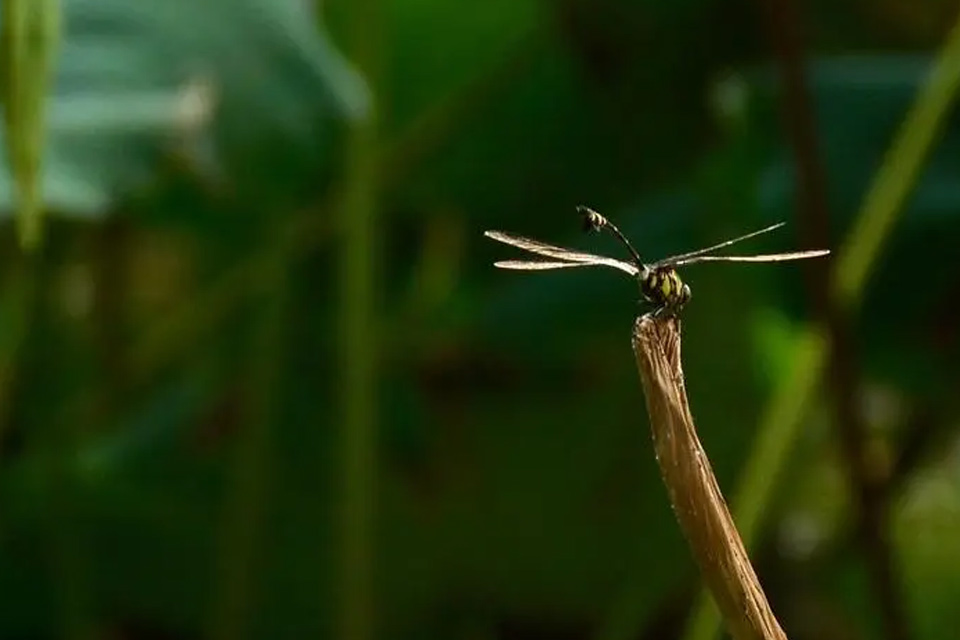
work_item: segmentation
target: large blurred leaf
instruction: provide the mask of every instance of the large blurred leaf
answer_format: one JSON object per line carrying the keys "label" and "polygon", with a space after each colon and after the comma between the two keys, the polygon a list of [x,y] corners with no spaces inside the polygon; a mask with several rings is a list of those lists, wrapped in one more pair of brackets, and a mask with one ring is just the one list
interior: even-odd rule
{"label": "large blurred leaf", "polygon": [[[279,174],[256,170],[270,149],[284,145],[328,163],[338,124],[366,109],[365,89],[318,29],[319,21],[308,9],[309,3],[292,0],[172,0],[129,2],[122,0],[66,0],[64,4],[66,31],[55,91],[51,98],[48,145],[43,180],[45,205],[65,215],[98,216],[113,198],[148,179],[160,151],[178,144],[196,161],[214,165],[248,190]],[[0,171],[0,206],[9,213],[12,193],[8,169]],[[316,165],[297,174],[299,179],[316,178]]]}
{"label": "large blurred leaf", "polygon": [[[929,70],[931,59],[920,55],[820,58],[808,68],[820,129],[822,150],[830,179],[832,206],[842,219],[850,218],[904,114]],[[960,146],[960,130],[955,121],[946,129],[912,200],[912,211],[918,214],[939,216],[954,215],[960,205],[960,189],[953,178],[957,171],[957,151]],[[795,185],[790,182],[792,169],[782,158],[770,167],[759,185],[763,206],[781,208],[793,198]],[[768,68],[754,74],[755,95],[766,101],[772,99],[776,84]],[[763,125],[779,127],[779,122],[768,120]]]}

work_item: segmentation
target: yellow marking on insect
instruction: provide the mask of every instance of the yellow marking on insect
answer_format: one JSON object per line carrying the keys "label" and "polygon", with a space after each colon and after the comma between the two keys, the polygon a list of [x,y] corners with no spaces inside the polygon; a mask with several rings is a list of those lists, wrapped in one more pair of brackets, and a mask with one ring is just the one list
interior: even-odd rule
{"label": "yellow marking on insect", "polygon": [[672,280],[668,273],[663,279],[661,285],[661,289],[664,299],[669,299],[671,294],[671,290]]}

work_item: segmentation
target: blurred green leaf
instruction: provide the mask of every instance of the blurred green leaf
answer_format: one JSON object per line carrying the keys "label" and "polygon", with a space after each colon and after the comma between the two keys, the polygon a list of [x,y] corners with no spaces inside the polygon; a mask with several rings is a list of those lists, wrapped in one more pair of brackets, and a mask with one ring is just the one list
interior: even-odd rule
{"label": "blurred green leaf", "polygon": [[[181,152],[216,178],[224,174],[246,189],[262,188],[267,177],[258,171],[257,155],[282,145],[291,146],[329,166],[342,123],[366,111],[366,90],[318,27],[320,22],[305,3],[292,0],[172,0],[168,2],[126,2],[122,0],[62,0],[68,30],[61,50],[56,86],[50,98],[48,135],[42,192],[44,204],[58,214],[88,217],[101,215],[115,198],[149,182],[162,152]],[[7,170],[0,173],[0,208],[9,212],[13,193]],[[302,167],[295,180],[315,180],[317,175]]]}

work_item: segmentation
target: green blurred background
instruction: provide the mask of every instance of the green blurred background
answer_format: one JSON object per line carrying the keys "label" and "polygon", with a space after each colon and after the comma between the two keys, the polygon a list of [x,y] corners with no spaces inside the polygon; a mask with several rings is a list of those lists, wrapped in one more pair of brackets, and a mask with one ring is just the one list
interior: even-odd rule
{"label": "green blurred background", "polygon": [[[45,9],[61,12],[62,35],[42,65],[17,77],[4,57],[5,161],[0,187],[0,638],[136,639],[253,638],[604,640],[717,637],[719,630],[660,481],[629,338],[639,291],[623,274],[601,269],[528,274],[497,271],[491,262],[519,255],[482,237],[485,229],[502,229],[593,252],[622,256],[610,238],[581,235],[575,205],[588,204],[616,221],[645,257],[657,260],[785,219],[788,227],[742,247],[748,253],[828,246],[835,255],[818,265],[703,265],[683,271],[694,295],[683,316],[686,383],[699,432],[778,618],[791,638],[922,640],[960,637],[960,368],[960,128],[949,116],[960,60],[950,32],[960,6],[947,0],[866,2],[586,0],[64,0]],[[16,119],[17,78],[41,77],[44,64],[57,76],[46,97],[42,181],[15,172],[18,134],[40,131],[37,118]],[[47,216],[39,251],[23,251],[14,222],[33,188]]]}

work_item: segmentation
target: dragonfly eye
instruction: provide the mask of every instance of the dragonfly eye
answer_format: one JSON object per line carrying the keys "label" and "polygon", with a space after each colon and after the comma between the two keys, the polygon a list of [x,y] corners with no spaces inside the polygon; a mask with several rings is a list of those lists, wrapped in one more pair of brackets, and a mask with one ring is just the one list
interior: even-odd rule
{"label": "dragonfly eye", "polygon": [[681,290],[680,296],[680,300],[681,304],[685,304],[691,299],[692,295],[691,289],[688,284],[684,284]]}

